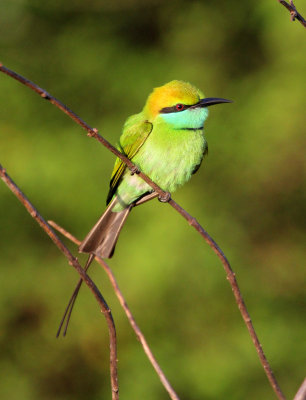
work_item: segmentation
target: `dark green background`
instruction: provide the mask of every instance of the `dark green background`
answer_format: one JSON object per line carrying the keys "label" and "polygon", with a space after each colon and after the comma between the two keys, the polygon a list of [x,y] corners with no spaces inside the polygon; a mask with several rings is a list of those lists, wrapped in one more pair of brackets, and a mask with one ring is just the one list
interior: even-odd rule
{"label": "dark green background", "polygon": [[[289,13],[276,0],[239,2],[219,1],[78,1],[2,0],[0,7],[0,59],[5,65],[32,80],[65,103],[110,141],[116,143],[126,116],[140,111],[151,89],[174,79],[190,81],[207,95],[234,99],[234,104],[212,107],[206,128],[210,154],[195,177],[172,197],[205,227],[225,252],[235,271],[250,313],[266,354],[288,399],[292,398],[304,378],[306,353],[304,255],[305,206],[304,167],[305,143],[305,81],[306,59],[305,29],[297,22],[290,22]],[[159,362],[182,400],[275,399],[239,313],[219,259],[194,230],[170,206],[154,201],[134,211],[125,226],[114,257],[110,263],[128,303]],[[108,336],[105,322],[90,292],[83,287],[66,340],[55,340],[57,326],[78,275],[4,184],[0,181],[0,256],[1,270],[0,293],[0,399],[37,400],[110,399]],[[65,115],[25,87],[1,73],[0,78],[0,162],[45,218],[54,220],[82,239],[103,210],[114,157]],[[96,264],[90,272],[112,308],[118,335],[119,380],[121,399],[151,400],[168,398],[133,333],[103,271]],[[76,247],[67,241],[70,249],[77,255]],[[303,15],[302,1],[295,0]]]}

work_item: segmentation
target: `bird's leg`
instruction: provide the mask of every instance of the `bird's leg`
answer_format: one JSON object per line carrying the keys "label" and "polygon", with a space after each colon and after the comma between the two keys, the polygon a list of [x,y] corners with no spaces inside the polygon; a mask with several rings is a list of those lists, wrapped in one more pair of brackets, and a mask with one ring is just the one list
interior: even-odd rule
{"label": "bird's leg", "polygon": [[131,175],[138,174],[140,173],[140,171],[138,167],[134,165],[133,167],[129,167],[130,171],[131,171]]}
{"label": "bird's leg", "polygon": [[170,201],[171,200],[171,196],[170,192],[165,192],[161,195],[159,195],[158,199],[160,202],[164,202],[165,203]]}

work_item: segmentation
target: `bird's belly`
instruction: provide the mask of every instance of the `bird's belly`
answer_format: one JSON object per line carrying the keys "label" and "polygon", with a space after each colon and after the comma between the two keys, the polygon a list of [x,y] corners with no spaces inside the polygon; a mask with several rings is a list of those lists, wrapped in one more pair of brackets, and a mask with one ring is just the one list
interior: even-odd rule
{"label": "bird's belly", "polygon": [[[200,164],[202,159],[206,144],[202,131],[186,131],[186,140],[171,140],[166,143],[158,143],[148,140],[132,160],[140,169],[165,191],[172,193],[180,186],[181,186],[189,180],[196,166]],[[130,204],[143,194],[153,189],[137,175],[132,175],[127,168],[122,181],[118,188],[117,194],[124,204]]]}
{"label": "bird's belly", "polygon": [[202,131],[185,131],[179,136],[165,142],[156,142],[148,140],[133,160],[146,175],[147,175],[165,191],[173,192],[189,180],[196,166],[200,164],[202,159],[204,150],[206,145],[205,139]]}
{"label": "bird's belly", "polygon": [[193,160],[190,160],[190,157],[186,157],[182,154],[175,154],[170,148],[169,151],[162,152],[153,156],[148,153],[146,159],[147,161],[144,166],[140,166],[140,169],[147,175],[165,191],[173,192],[180,186],[187,182],[191,176],[194,164]]}
{"label": "bird's belly", "polygon": [[183,134],[168,141],[166,145],[164,143],[158,144],[150,143],[152,144],[144,149],[143,159],[140,166],[141,170],[145,173],[165,191],[173,192],[180,186],[187,182],[190,178],[196,166],[201,162],[205,146],[205,139],[202,131],[184,131]]}

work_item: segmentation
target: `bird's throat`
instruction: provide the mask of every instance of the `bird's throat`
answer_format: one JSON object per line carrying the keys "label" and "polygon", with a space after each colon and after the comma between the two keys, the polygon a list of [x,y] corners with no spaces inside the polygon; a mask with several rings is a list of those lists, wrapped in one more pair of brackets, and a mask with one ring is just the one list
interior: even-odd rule
{"label": "bird's throat", "polygon": [[181,112],[169,113],[161,114],[160,117],[175,130],[202,130],[204,126],[204,123],[208,115],[208,111],[207,108],[199,107],[200,108],[188,109]]}

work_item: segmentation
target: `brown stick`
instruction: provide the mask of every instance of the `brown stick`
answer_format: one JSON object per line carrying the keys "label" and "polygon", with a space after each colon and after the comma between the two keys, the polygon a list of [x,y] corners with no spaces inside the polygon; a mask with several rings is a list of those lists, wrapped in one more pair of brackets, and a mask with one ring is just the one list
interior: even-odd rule
{"label": "brown stick", "polygon": [[278,2],[284,6],[290,13],[290,17],[293,22],[296,18],[305,28],[306,26],[306,21],[302,16],[297,10],[292,0],[290,0],[290,3],[288,3],[284,0],[278,0]]}
{"label": "brown stick", "polygon": [[280,388],[275,377],[267,359],[263,351],[262,347],[255,330],[251,319],[241,293],[234,273],[227,258],[214,240],[197,221],[196,219],[189,214],[175,202],[171,199],[169,203],[178,212],[184,217],[193,228],[195,228],[213,250],[221,261],[222,264],[226,273],[227,278],[231,286],[237,304],[243,319],[246,325],[259,357],[262,365],[270,383],[277,396],[281,400],[285,400],[285,397]]}
{"label": "brown stick", "polygon": [[[119,287],[115,277],[111,269],[104,259],[97,256],[95,256],[96,261],[101,265],[107,274],[110,281],[113,287],[115,293],[121,305],[125,312],[130,324],[141,344],[143,348],[145,353],[159,377],[162,383],[169,395],[172,400],[179,400],[178,396],[170,384],[158,363],[149,346],[143,334],[137,324]],[[48,221],[49,224],[55,229],[78,246],[82,243],[70,233],[53,221]]]}
{"label": "brown stick", "polygon": [[[187,220],[190,225],[194,227],[205,240],[217,255],[221,261],[225,270],[241,314],[249,332],[258,354],[261,363],[271,385],[279,400],[286,400],[274,375],[257,336],[242,296],[234,274],[229,263],[224,254],[213,239],[208,234],[198,222],[173,200],[171,198],[168,203]],[[64,112],[85,129],[90,137],[94,137],[102,144],[123,161],[130,169],[135,170],[136,166],[125,156],[101,136],[99,135],[97,130],[92,128],[87,124],[66,106],[38,86],[14,72],[5,67],[0,62],[0,70],[10,76],[27,86],[38,93]],[[140,171],[139,176],[146,182],[158,193],[160,198],[166,198],[167,194],[156,184],[148,177]]]}
{"label": "brown stick", "polygon": [[27,198],[9,176],[4,168],[0,165],[0,177],[9,188],[24,206],[30,214],[42,228],[68,260],[70,265],[74,267],[95,297],[100,306],[101,310],[105,317],[108,326],[110,341],[110,371],[112,395],[112,400],[119,400],[117,367],[117,356],[116,333],[115,327],[111,311],[102,295],[92,280],[84,271],[78,261],[61,241],[47,222],[43,218]]}
{"label": "brown stick", "polygon": [[[58,108],[65,113],[77,123],[87,131],[89,137],[93,137],[97,140],[115,155],[121,159],[130,169],[135,170],[136,166],[123,154],[118,150],[99,134],[97,129],[91,127],[71,110],[64,104],[51,95],[46,91],[30,81],[13,71],[7,68],[0,62],[0,71],[10,76],[31,89],[45,99],[49,101]],[[148,177],[143,173],[139,172],[139,176],[145,181],[162,197],[166,196],[166,193],[156,184]]]}

